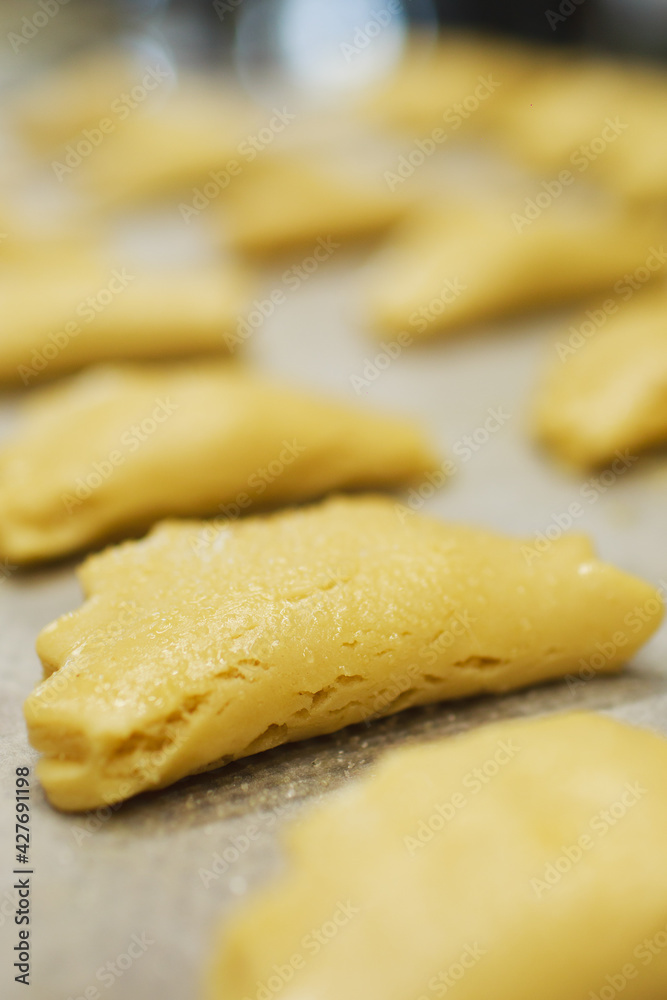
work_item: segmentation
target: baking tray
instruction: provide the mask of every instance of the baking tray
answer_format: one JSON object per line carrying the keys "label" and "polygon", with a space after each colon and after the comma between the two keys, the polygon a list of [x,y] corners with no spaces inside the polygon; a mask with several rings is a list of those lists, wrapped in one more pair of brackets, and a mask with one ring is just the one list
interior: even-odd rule
{"label": "baking tray", "polygon": [[[432,706],[268,752],[138,798],[99,815],[63,816],[49,807],[32,775],[33,955],[31,1000],[195,998],[217,923],[231,919],[238,900],[265,883],[281,867],[280,831],[296,812],[364,773],[391,747],[436,739],[496,719],[583,708],[600,710],[667,733],[667,632],[664,627],[635,659],[626,674],[576,685],[559,683],[508,696]],[[588,486],[595,498],[582,500],[583,479],[564,473],[530,444],[527,413],[541,370],[569,313],[526,318],[406,350],[357,393],[351,376],[363,376],[382,347],[367,336],[359,317],[359,292],[364,280],[364,252],[334,255],[277,309],[245,346],[249,360],[264,371],[371,406],[409,413],[421,420],[443,452],[456,460],[457,470],[446,485],[423,503],[423,512],[529,537],[549,526],[574,501],[582,502],[583,514],[573,528],[591,534],[602,557],[657,584],[667,579],[664,521],[667,465],[659,455],[644,458],[611,485]],[[12,803],[14,768],[37,760],[26,740],[20,705],[41,674],[33,643],[40,628],[81,601],[73,563],[32,572],[13,573],[0,581],[0,712],[2,725],[0,830],[0,930],[3,967],[9,969],[16,930],[13,920],[14,825]],[[455,444],[485,425],[489,409],[510,415],[470,456]],[[0,405],[0,433],[6,433],[14,416],[16,398],[6,395]],[[5,970],[1,995],[10,999],[27,995]],[[280,284],[281,264],[263,273],[264,294]],[[134,936],[142,942],[129,966],[125,956]]]}

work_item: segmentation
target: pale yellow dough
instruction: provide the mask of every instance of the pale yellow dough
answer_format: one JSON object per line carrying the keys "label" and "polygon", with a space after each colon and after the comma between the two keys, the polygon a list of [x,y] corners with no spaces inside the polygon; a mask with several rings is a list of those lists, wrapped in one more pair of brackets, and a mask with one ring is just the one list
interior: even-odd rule
{"label": "pale yellow dough", "polygon": [[231,181],[228,196],[223,203],[222,224],[225,234],[238,249],[254,253],[269,253],[297,246],[322,245],[330,257],[341,244],[330,245],[332,240],[346,243],[384,230],[405,211],[406,201],[396,194],[380,189],[345,170],[320,161],[310,153],[302,152],[289,155],[268,155],[245,167],[242,173]]}
{"label": "pale yellow dough", "polygon": [[222,930],[204,993],[206,1000],[247,1000],[280,994],[282,1000],[422,1000],[451,995],[460,1000],[607,1000],[618,995],[631,1000],[662,1000],[667,994],[667,839],[667,742],[654,734],[593,714],[575,714],[528,721],[508,721],[428,745],[395,751],[382,760],[374,774],[339,793],[290,828],[288,842],[290,864],[282,878],[252,898]]}
{"label": "pale yellow dough", "polygon": [[183,365],[92,369],[29,398],[24,425],[0,452],[0,553],[14,562],[27,562],[66,554],[86,546],[143,531],[161,517],[236,514],[251,507],[312,499],[333,489],[394,486],[418,480],[439,462],[419,428],[411,423],[333,401],[329,402],[242,372],[227,363],[207,361]]}
{"label": "pale yellow dough", "polygon": [[[544,171],[570,166],[580,170],[575,152],[582,144],[593,142],[605,126],[605,118],[609,116],[624,123],[630,94],[629,82],[620,65],[606,61],[581,59],[551,63],[539,68],[530,81],[530,95],[516,91],[502,109],[503,137],[507,144],[531,166]],[[621,143],[633,142],[633,137],[625,134],[627,130],[622,128],[617,133],[606,131],[611,140],[604,152],[607,157],[618,138]],[[596,173],[598,169],[596,154],[584,171]],[[622,105],[624,114],[618,116]],[[569,159],[575,153],[574,163]]]}
{"label": "pale yellow dough", "polygon": [[98,361],[161,358],[227,351],[225,339],[236,334],[238,323],[247,310],[253,283],[246,271],[235,263],[221,263],[162,270],[113,265],[81,247],[69,248],[53,259],[20,260],[3,267],[0,284],[4,328],[0,348],[0,382],[16,382],[28,386]]}
{"label": "pale yellow dough", "polygon": [[173,73],[158,50],[111,48],[86,52],[41,75],[9,96],[8,112],[17,129],[36,149],[49,155],[47,166],[59,183],[94,196],[98,205],[109,207],[162,198],[225,168],[230,160],[241,157],[239,145],[265,123],[256,109],[251,107],[224,78],[190,72]]}
{"label": "pale yellow dough", "polygon": [[114,102],[140,83],[149,68],[139,52],[109,46],[85,51],[81,54],[66,60],[54,68],[47,68],[6,95],[6,109],[10,119],[22,136],[37,150],[50,152],[56,146],[77,138],[84,128],[98,125],[100,120],[110,115]]}
{"label": "pale yellow dough", "polygon": [[[537,436],[558,455],[575,465],[592,466],[605,464],[626,453],[635,458],[638,451],[667,442],[667,287],[662,283],[635,294],[628,302],[616,302],[616,311],[591,333],[592,323],[586,314],[576,320],[556,344],[561,359],[554,361],[536,403],[535,428]],[[599,300],[587,311],[604,317]],[[590,335],[581,334],[582,326]]]}
{"label": "pale yellow dough", "polygon": [[450,33],[446,38],[435,43],[427,37],[416,36],[408,46],[404,57],[394,73],[378,87],[373,88],[363,101],[362,108],[369,117],[381,123],[426,137],[438,126],[447,133],[448,140],[468,136],[491,127],[499,110],[533,69],[538,58],[531,49],[479,36]]}
{"label": "pale yellow dough", "polygon": [[155,112],[135,114],[120,124],[68,179],[74,187],[94,195],[100,204],[113,207],[172,196],[183,194],[187,204],[192,200],[187,189],[201,181],[217,184],[222,192],[230,161],[243,164],[242,145],[263,123],[230,95],[216,92],[215,86],[196,81],[178,90]]}
{"label": "pale yellow dough", "polygon": [[503,143],[533,168],[556,175],[561,168],[569,169],[575,176],[595,180],[624,196],[639,200],[664,199],[667,194],[667,134],[665,130],[665,107],[667,100],[667,75],[664,71],[615,62],[581,59],[567,64],[563,62],[543,68],[530,80],[530,100],[517,89],[501,109],[500,133]]}
{"label": "pale yellow dough", "polygon": [[80,572],[87,603],[44,630],[37,645],[47,675],[24,706],[31,743],[44,754],[37,771],[50,802],[63,810],[89,810],[280,744],[330,732],[370,717],[429,702],[521,687],[598,665],[602,643],[607,653],[599,670],[616,671],[656,628],[662,604],[652,586],[596,560],[585,537],[561,538],[537,560],[527,560],[521,541],[411,515],[389,499],[357,497],[215,527],[199,522],[164,523],[142,542],[128,543],[87,560]]}
{"label": "pale yellow dough", "polygon": [[382,335],[404,331],[418,338],[537,307],[544,307],[606,287],[644,262],[661,239],[662,225],[656,214],[628,211],[615,202],[566,192],[532,220],[524,223],[525,205],[521,198],[460,203],[436,202],[414,212],[376,256],[368,274],[366,300],[371,320]]}

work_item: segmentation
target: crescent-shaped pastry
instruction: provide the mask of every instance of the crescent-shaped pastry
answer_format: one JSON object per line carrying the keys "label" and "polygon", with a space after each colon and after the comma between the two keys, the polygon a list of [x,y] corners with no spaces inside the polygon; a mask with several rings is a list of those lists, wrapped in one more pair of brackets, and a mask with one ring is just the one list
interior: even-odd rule
{"label": "crescent-shaped pastry", "polygon": [[416,340],[457,328],[567,301],[612,285],[626,273],[642,266],[661,240],[663,230],[657,214],[626,209],[615,201],[578,195],[556,180],[550,192],[543,188],[538,189],[530,207],[527,201],[503,199],[458,204],[440,200],[409,215],[371,263],[366,292],[367,309],[374,325],[381,334],[404,332]]}
{"label": "crescent-shaped pastry", "polygon": [[158,519],[169,516],[236,516],[252,507],[313,499],[335,489],[392,487],[421,479],[438,464],[420,429],[408,422],[335,401],[325,401],[251,375],[226,363],[209,361],[188,364],[93,369],[40,391],[27,402],[25,423],[0,452],[0,552],[17,564],[60,556],[107,540],[142,533]]}
{"label": "crescent-shaped pastry", "polygon": [[628,453],[633,461],[641,450],[667,442],[667,287],[662,283],[637,292],[626,301],[614,299],[593,303],[555,344],[560,359],[554,361],[536,404],[535,427],[537,436],[560,457],[573,464],[586,467],[602,466]]}
{"label": "crescent-shaped pastry", "polygon": [[81,573],[87,603],[44,630],[37,645],[46,675],[24,706],[32,744],[44,754],[37,771],[51,803],[64,810],[89,810],[276,745],[334,731],[369,718],[434,701],[511,690],[571,673],[616,671],[657,627],[663,604],[653,587],[595,559],[585,537],[563,537],[536,559],[528,560],[521,541],[411,515],[389,498],[357,497],[221,525],[202,522],[166,522],[142,541],[128,543],[87,560]]}

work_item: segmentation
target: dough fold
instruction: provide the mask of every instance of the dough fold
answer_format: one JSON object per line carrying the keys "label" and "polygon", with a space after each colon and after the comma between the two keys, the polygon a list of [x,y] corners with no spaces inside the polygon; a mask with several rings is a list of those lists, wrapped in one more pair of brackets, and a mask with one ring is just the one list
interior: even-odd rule
{"label": "dough fold", "polygon": [[394,751],[381,761],[374,774],[338,793],[289,829],[289,865],[281,879],[252,898],[223,930],[205,992],[206,1000],[261,1000],[279,986],[282,1000],[429,1000],[452,993],[460,1000],[599,1000],[622,994],[630,1000],[659,1000],[667,994],[667,840],[667,742],[661,737],[593,714],[575,714],[493,725],[430,745]]}
{"label": "dough fold", "polygon": [[570,170],[574,175],[595,181],[624,197],[639,201],[663,200],[667,192],[667,139],[664,128],[667,76],[663,70],[597,59],[583,59],[547,62],[530,80],[531,102],[516,88],[500,108],[499,134],[501,141],[533,168],[556,177],[561,167]]}
{"label": "dough fold", "polygon": [[[667,287],[662,283],[635,294],[627,303],[606,300],[615,310],[607,314],[599,301],[592,305],[555,345],[561,359],[553,364],[535,406],[535,429],[538,437],[560,457],[573,464],[586,467],[600,466],[628,455],[630,465],[641,450],[667,442]],[[600,327],[596,330],[590,316],[598,317]]]}
{"label": "dough fold", "polygon": [[208,353],[227,353],[226,340],[237,334],[238,323],[248,308],[253,283],[247,271],[235,263],[220,263],[174,269],[142,268],[107,263],[81,246],[52,258],[36,250],[35,262],[17,261],[3,269],[0,279],[0,298],[7,318],[0,347],[0,381],[29,386],[100,361],[158,359]]}
{"label": "dough fold", "polygon": [[332,732],[350,724],[433,701],[508,690],[573,673],[617,670],[655,629],[662,615],[662,602],[651,586],[595,559],[585,537],[564,537],[536,560],[527,560],[521,541],[412,515],[386,497],[338,498],[312,507],[228,523],[166,522],[141,542],[127,543],[88,560],[80,571],[87,603],[47,628],[37,641],[46,676],[24,706],[32,745],[45,754],[37,770],[50,802],[64,810],[89,810],[286,742]]}
{"label": "dough fold", "polygon": [[313,499],[334,489],[391,487],[419,480],[438,463],[419,428],[410,422],[333,401],[328,402],[254,376],[222,360],[181,365],[89,369],[67,381],[41,390],[28,401],[23,427],[0,451],[0,553],[18,563],[60,556],[100,542],[143,532],[163,516],[236,516],[252,507]]}
{"label": "dough fold", "polygon": [[315,244],[315,257],[318,262],[325,260],[340,247],[339,240],[347,243],[383,231],[406,210],[406,201],[397,194],[382,190],[343,165],[333,165],[304,150],[280,155],[270,154],[245,167],[241,175],[231,182],[228,196],[222,204],[222,225],[234,246],[244,252],[265,254]]}
{"label": "dough fold", "polygon": [[525,212],[525,203],[505,198],[457,204],[441,200],[413,212],[377,254],[369,269],[366,296],[371,321],[380,333],[406,331],[418,339],[464,326],[558,303],[608,287],[638,266],[643,265],[661,242],[662,225],[655,214],[626,209],[613,200],[595,198],[589,193],[568,191],[537,215]]}
{"label": "dough fold", "polygon": [[449,141],[492,129],[503,106],[519,89],[533,71],[539,60],[550,57],[528,47],[473,34],[453,33],[435,44],[429,37],[413,37],[396,71],[365,97],[361,109],[373,121],[427,138],[434,128],[440,127],[446,134]]}

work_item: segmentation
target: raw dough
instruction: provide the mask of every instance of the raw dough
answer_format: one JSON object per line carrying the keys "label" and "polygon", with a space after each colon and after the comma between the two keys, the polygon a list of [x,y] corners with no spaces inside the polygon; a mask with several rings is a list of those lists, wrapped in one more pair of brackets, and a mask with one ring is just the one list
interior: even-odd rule
{"label": "raw dough", "polygon": [[0,277],[0,295],[4,326],[0,349],[0,383],[13,381],[29,386],[96,361],[169,357],[227,351],[226,338],[236,337],[239,321],[247,310],[253,284],[246,271],[234,263],[218,263],[170,270],[120,266],[86,255],[83,249],[63,249],[58,259],[22,261],[3,267]]}
{"label": "raw dough", "polygon": [[101,205],[116,206],[154,200],[184,192],[186,202],[191,201],[189,189],[201,182],[221,193],[229,179],[228,168],[231,161],[243,164],[242,143],[263,124],[229,93],[213,93],[211,84],[197,81],[182,87],[155,113],[136,114],[122,123],[81,166],[70,178],[73,187],[95,195]]}
{"label": "raw dough", "polygon": [[296,246],[325,243],[319,254],[325,260],[330,241],[358,239],[385,229],[405,211],[406,203],[399,195],[378,188],[360,177],[319,161],[311,154],[302,151],[286,155],[266,155],[254,164],[246,166],[243,172],[231,182],[228,197],[223,206],[223,226],[233,244],[240,250],[256,253],[270,253]]}
{"label": "raw dough", "polygon": [[379,251],[370,271],[368,294],[370,317],[383,336],[390,332],[407,332],[417,339],[472,323],[569,300],[607,286],[646,261],[654,246],[659,246],[663,227],[655,214],[623,209],[617,202],[568,191],[532,220],[525,216],[525,203],[503,199],[456,204],[448,202],[433,203],[410,216],[388,244]]}
{"label": "raw dough", "polygon": [[667,194],[667,135],[665,131],[665,106],[667,102],[667,75],[665,71],[608,61],[583,59],[545,67],[530,80],[530,102],[516,89],[499,110],[502,118],[500,132],[502,142],[532,167],[555,178],[563,167],[578,177],[591,178],[624,196],[639,200],[664,199]]}
{"label": "raw dough", "polygon": [[[110,114],[116,101],[123,107],[122,96],[141,83],[142,78],[150,67],[146,65],[147,54],[112,46],[101,48],[87,49],[80,55],[69,58],[54,68],[49,67],[19,85],[5,97],[5,106],[10,119],[25,140],[38,151],[50,152],[57,146],[84,137],[77,135],[87,127],[95,127]],[[151,62],[156,65],[154,57]]]}
{"label": "raw dough", "polygon": [[[599,301],[570,326],[570,333],[561,337],[556,346],[562,358],[554,363],[537,403],[535,420],[537,435],[560,456],[575,465],[592,466],[606,464],[628,450],[633,456],[641,450],[667,441],[667,288],[663,282],[638,292],[627,302],[612,302],[617,311],[606,317]],[[604,317],[600,327],[587,338],[580,331],[594,326],[589,315]]]}
{"label": "raw dough", "polygon": [[390,126],[428,138],[434,129],[440,127],[447,135],[447,140],[464,137],[492,126],[500,108],[533,69],[538,58],[531,48],[480,36],[453,33],[435,44],[430,38],[417,35],[408,46],[404,57],[394,73],[365,97],[362,106],[370,118]]}
{"label": "raw dough", "polygon": [[[625,115],[619,115],[620,106],[627,110],[629,82],[619,63],[600,60],[577,59],[547,63],[535,73],[530,82],[530,98],[518,91],[514,92],[501,111],[504,139],[508,146],[536,170],[557,172],[562,167],[573,167],[579,172],[576,150],[583,144],[592,143],[606,124],[606,115],[623,121]],[[611,142],[603,152],[608,157],[617,141],[632,141],[623,128],[618,132],[608,132]],[[584,170],[598,172],[596,155]],[[576,161],[571,162],[570,157],[574,152]]]}
{"label": "raw dough", "polygon": [[521,541],[408,514],[388,498],[356,497],[215,527],[202,522],[166,522],[141,542],[127,543],[88,560],[80,571],[87,602],[43,631],[37,646],[47,674],[25,705],[31,743],[44,754],[37,771],[51,803],[64,810],[90,809],[284,743],[338,730],[349,724],[427,702],[507,690],[586,670],[616,671],[657,627],[663,606],[653,587],[597,560],[583,536],[563,537],[537,559],[527,560]]}
{"label": "raw dough", "polygon": [[283,1000],[429,1000],[451,994],[459,1000],[600,1000],[622,995],[629,1000],[659,1000],[667,995],[667,742],[654,734],[588,713],[493,725],[433,744],[395,751],[383,759],[373,775],[334,796],[291,828],[288,842],[291,864],[281,879],[249,901],[223,930],[205,992],[206,1000],[241,1000],[280,995]]}
{"label": "raw dough", "polygon": [[28,402],[26,424],[0,452],[0,553],[17,563],[61,555],[98,542],[139,532],[164,516],[205,516],[223,511],[235,514],[251,506],[309,500],[332,489],[393,486],[421,479],[438,463],[420,430],[411,423],[334,401],[328,402],[244,373],[225,362],[206,361],[197,364],[96,369],[44,390]]}

